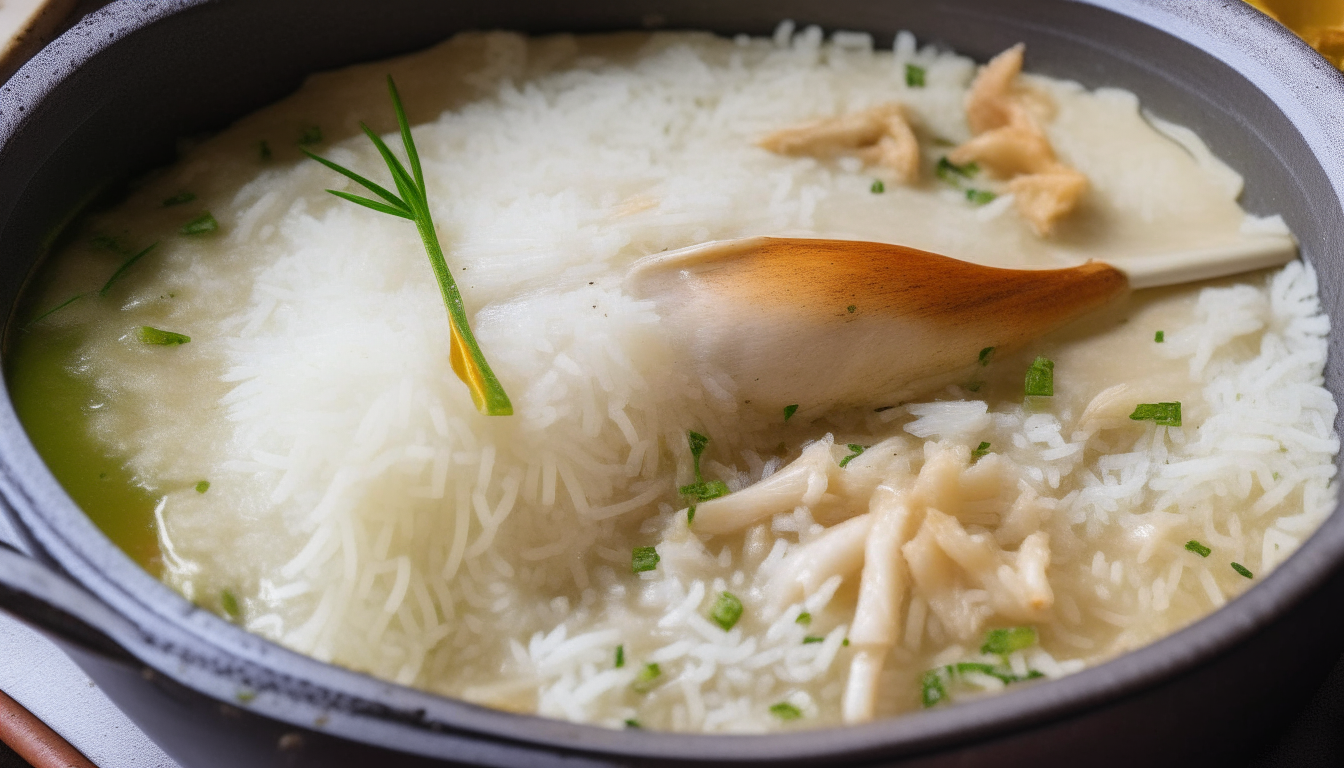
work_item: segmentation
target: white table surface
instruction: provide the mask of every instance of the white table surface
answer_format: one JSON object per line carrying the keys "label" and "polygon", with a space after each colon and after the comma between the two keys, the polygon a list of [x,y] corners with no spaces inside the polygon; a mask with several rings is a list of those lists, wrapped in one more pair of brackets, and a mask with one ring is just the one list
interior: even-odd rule
{"label": "white table surface", "polygon": [[178,768],[177,764],[144,735],[63,652],[29,627],[0,611],[0,689],[43,721],[101,768]]}

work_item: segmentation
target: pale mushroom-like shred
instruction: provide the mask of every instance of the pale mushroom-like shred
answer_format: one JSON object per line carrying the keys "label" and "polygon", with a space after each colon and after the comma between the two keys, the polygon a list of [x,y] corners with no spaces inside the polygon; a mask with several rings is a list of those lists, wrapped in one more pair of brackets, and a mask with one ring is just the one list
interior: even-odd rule
{"label": "pale mushroom-like shred", "polygon": [[910,183],[919,176],[920,152],[916,135],[906,119],[901,104],[887,103],[861,111],[776,131],[759,140],[758,146],[777,154],[796,156],[830,157],[843,154],[855,154],[866,162],[891,170],[899,182]]}
{"label": "pale mushroom-like shred", "polygon": [[914,522],[911,507],[905,494],[883,485],[874,493],[870,513],[874,519],[868,534],[856,608],[849,636],[855,651],[842,704],[843,716],[847,723],[863,722],[872,719],[876,708],[878,682],[887,652],[900,641],[900,607],[908,590],[909,578],[899,550],[909,536],[908,530]]}
{"label": "pale mushroom-like shred", "polygon": [[798,458],[766,479],[743,490],[698,504],[691,528],[698,533],[718,535],[743,530],[777,513],[788,512],[801,505],[810,505],[818,502],[827,489],[830,471],[836,465],[831,453],[833,438],[828,435],[806,448]]}
{"label": "pale mushroom-like shred", "polygon": [[765,587],[774,606],[781,607],[811,595],[833,576],[846,577],[861,569],[867,537],[874,521],[870,513],[852,518],[828,529],[816,538],[796,549],[785,558]]}
{"label": "pale mushroom-like shred", "polygon": [[998,178],[1009,179],[1008,189],[1014,196],[1017,209],[1039,236],[1050,236],[1059,221],[1077,208],[1088,187],[1087,177],[1058,160],[1048,138],[1029,108],[1025,93],[1018,82],[1025,48],[1021,43],[1002,52],[982,68],[971,85],[965,101],[966,118],[973,137],[948,154],[949,160],[959,165],[977,163]]}

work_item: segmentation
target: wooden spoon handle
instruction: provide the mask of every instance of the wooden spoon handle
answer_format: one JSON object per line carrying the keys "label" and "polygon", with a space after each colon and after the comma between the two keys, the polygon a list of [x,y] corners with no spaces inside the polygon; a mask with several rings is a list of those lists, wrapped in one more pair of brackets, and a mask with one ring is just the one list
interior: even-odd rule
{"label": "wooden spoon handle", "polygon": [[1289,235],[1270,235],[1236,244],[1143,257],[1106,259],[1105,261],[1125,273],[1133,290],[1172,285],[1216,278],[1283,265],[1296,258],[1298,254],[1297,242]]}

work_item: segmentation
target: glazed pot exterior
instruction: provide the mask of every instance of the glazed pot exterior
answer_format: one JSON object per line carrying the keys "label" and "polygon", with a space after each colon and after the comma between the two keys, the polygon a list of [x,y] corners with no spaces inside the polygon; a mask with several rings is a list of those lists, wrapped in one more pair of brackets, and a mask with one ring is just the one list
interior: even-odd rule
{"label": "glazed pot exterior", "polygon": [[[5,395],[0,396],[0,607],[47,631],[148,735],[185,768],[218,766],[523,765],[899,764],[920,766],[1209,763],[1238,757],[1303,702],[1344,646],[1344,518],[1337,510],[1292,559],[1244,595],[1209,617],[1153,645],[1073,676],[986,700],[866,725],[755,737],[700,736],[604,729],[499,712],[387,683],[297,655],[200,610],[135,566],[72,503],[37,456]],[[310,73],[417,50],[466,29],[589,32],[635,29],[700,29],[767,36],[780,20],[868,32],[884,47],[901,28],[982,60],[1017,42],[1026,42],[1035,72],[1134,91],[1153,114],[1198,130],[1213,150],[1246,178],[1245,208],[1256,214],[1282,213],[1318,272],[1324,308],[1333,317],[1344,317],[1344,119],[1344,78],[1293,37],[1237,0],[1172,3],[1161,0],[737,0],[733,3],[596,0],[562,4],[517,0],[476,3],[428,0],[122,0],[89,17],[42,52],[0,89],[0,305],[10,313],[51,232],[94,191],[172,160],[176,139],[215,129],[294,90]],[[1326,385],[1338,396],[1344,389],[1344,335],[1332,335]]]}

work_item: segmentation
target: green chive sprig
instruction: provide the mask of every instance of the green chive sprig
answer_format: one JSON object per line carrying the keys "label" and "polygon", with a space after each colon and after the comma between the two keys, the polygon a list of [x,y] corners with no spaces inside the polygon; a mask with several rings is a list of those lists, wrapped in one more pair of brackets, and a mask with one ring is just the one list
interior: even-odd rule
{"label": "green chive sprig", "polygon": [[352,171],[302,148],[307,156],[353,181],[378,197],[381,201],[337,190],[326,190],[335,196],[378,212],[410,220],[415,224],[423,243],[448,313],[451,337],[450,360],[453,370],[467,386],[478,410],[485,415],[512,415],[511,402],[489,365],[471,330],[461,294],[449,270],[431,216],[421,164],[405,111],[393,80],[389,75],[388,84],[410,170],[396,157],[380,136],[361,122],[361,128],[378,150],[389,170],[400,196]]}

